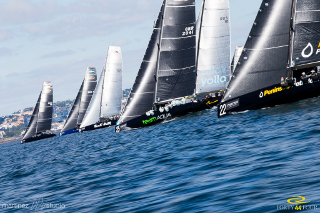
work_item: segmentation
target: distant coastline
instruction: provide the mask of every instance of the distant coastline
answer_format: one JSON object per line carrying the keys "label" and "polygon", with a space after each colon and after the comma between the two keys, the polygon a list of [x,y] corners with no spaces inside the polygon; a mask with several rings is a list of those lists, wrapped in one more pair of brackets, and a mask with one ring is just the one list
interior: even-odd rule
{"label": "distant coastline", "polygon": [[7,138],[3,140],[0,140],[0,145],[2,144],[11,143],[9,142],[14,142],[22,140],[22,137],[17,137],[19,138]]}

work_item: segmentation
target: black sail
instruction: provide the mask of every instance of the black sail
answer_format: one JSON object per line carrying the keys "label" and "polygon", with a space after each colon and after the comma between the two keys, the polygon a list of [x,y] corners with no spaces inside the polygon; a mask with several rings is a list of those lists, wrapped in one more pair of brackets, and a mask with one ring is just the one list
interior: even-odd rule
{"label": "black sail", "polygon": [[83,81],[80,88],[75,100],[71,109],[69,113],[65,124],[62,130],[62,132],[68,130],[75,128],[76,128],[78,119],[79,109],[80,104],[81,100],[82,93],[84,81]]}
{"label": "black sail", "polygon": [[40,94],[35,107],[31,118],[29,122],[28,126],[24,135],[23,139],[26,139],[31,137],[35,135],[37,130],[37,124],[39,109],[41,94],[40,92]]}
{"label": "black sail", "polygon": [[282,76],[286,76],[287,67],[289,58],[290,30],[290,23],[292,12],[292,0],[264,0],[262,3],[246,43],[242,54],[233,76],[228,86],[227,91],[222,101],[223,102],[240,97],[241,96],[253,92],[258,91],[269,86],[278,85]]}
{"label": "black sail", "polygon": [[39,106],[39,110],[37,124],[37,129],[36,133],[39,133],[44,132],[51,129],[52,120],[53,104],[53,90],[52,83],[50,82],[44,82],[42,92]]}
{"label": "black sail", "polygon": [[160,48],[157,71],[156,102],[160,102],[180,97],[191,95],[195,92],[196,76],[196,39],[195,0],[185,0],[181,1],[173,0],[165,0],[164,11],[160,43]]}
{"label": "black sail", "polygon": [[97,84],[97,78],[96,69],[94,68],[89,67],[87,69],[84,81],[81,97],[81,101],[79,107],[78,117],[77,121],[77,125],[79,125],[81,124],[86,112],[89,105],[95,89]]}
{"label": "black sail", "polygon": [[164,6],[162,5],[160,12],[156,21],[154,25],[152,34],[141,65],[132,88],[126,105],[122,112],[120,117],[119,124],[123,123],[140,116],[148,110],[152,109],[154,101],[155,94],[156,80],[157,60],[158,58],[160,37],[163,13]]}
{"label": "black sail", "polygon": [[292,59],[292,67],[301,68],[305,68],[320,65],[320,4],[320,0],[297,0],[296,2],[295,9],[294,24],[293,28],[294,32],[294,37]]}

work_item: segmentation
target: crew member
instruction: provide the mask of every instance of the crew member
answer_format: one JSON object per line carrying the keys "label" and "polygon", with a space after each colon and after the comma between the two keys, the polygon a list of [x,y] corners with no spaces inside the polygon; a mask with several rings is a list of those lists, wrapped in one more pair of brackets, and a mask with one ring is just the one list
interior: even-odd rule
{"label": "crew member", "polygon": [[318,82],[319,81],[319,77],[318,73],[317,73],[313,70],[312,69],[311,74],[310,76],[313,82]]}
{"label": "crew member", "polygon": [[309,77],[304,73],[306,72],[302,72],[301,80],[303,81],[303,84],[308,84],[308,81]]}
{"label": "crew member", "polygon": [[288,86],[294,86],[294,81],[290,74],[286,77],[286,81],[288,84]]}
{"label": "crew member", "polygon": [[288,87],[288,83],[285,81],[284,77],[281,77],[281,86],[284,87]]}

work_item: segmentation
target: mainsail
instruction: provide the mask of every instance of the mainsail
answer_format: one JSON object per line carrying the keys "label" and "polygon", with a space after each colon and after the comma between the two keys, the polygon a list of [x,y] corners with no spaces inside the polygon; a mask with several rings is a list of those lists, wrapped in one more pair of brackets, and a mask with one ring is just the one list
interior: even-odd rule
{"label": "mainsail", "polygon": [[320,4],[320,0],[297,0],[295,7],[294,20],[294,24],[292,27],[294,39],[293,45],[292,62],[291,66],[297,68],[305,68],[313,66],[320,66]]}
{"label": "mainsail", "polygon": [[236,68],[242,53],[244,48],[244,46],[236,46],[236,47],[233,59],[231,63],[231,70],[232,74],[234,72]]}
{"label": "mainsail", "polygon": [[91,68],[87,68],[84,80],[83,81],[76,98],[73,104],[71,111],[70,111],[66,122],[62,130],[62,132],[75,128],[82,123],[83,118],[90,102],[97,83],[97,77],[96,70],[97,69],[89,67]]}
{"label": "mainsail", "polygon": [[230,28],[230,22],[229,1],[227,0],[222,1],[208,0],[204,0],[197,23],[198,39],[197,46],[197,83],[196,90],[197,94],[217,91],[225,89],[230,79]]}
{"label": "mainsail", "polygon": [[246,43],[242,54],[234,73],[234,78],[232,78],[228,86],[227,91],[222,102],[224,102],[252,92],[260,90],[267,87],[279,84],[281,77],[286,76],[287,67],[289,53],[288,55],[290,40],[290,25],[292,10],[292,0],[271,0],[267,1],[263,1]]}
{"label": "mainsail", "polygon": [[196,77],[195,51],[196,45],[195,10],[195,0],[185,0],[181,1],[173,0],[165,0],[164,3],[163,19],[161,24],[160,49],[158,58],[156,91],[155,102],[164,102],[173,99],[194,94]]}
{"label": "mainsail", "polygon": [[80,128],[86,127],[94,124],[99,121],[100,118],[104,118],[115,115],[119,114],[121,109],[122,91],[122,56],[120,47],[114,47],[110,46],[108,51],[108,55],[106,59],[105,64],[101,73],[99,81],[97,85],[90,103],[83,120],[80,126]]}
{"label": "mainsail", "polygon": [[52,83],[50,82],[46,82],[46,80],[43,84],[42,91],[39,97],[32,116],[28,125],[28,127],[25,134],[23,138],[23,140],[31,137],[38,133],[44,132],[51,129],[52,118],[53,104],[53,90]]}
{"label": "mainsail", "polygon": [[153,28],[153,32],[151,37],[147,48],[141,65],[132,88],[128,98],[128,100],[119,120],[119,123],[126,122],[132,119],[140,116],[148,110],[152,109],[155,95],[156,79],[157,61],[158,57],[160,37],[161,31],[163,12],[164,8],[164,3],[161,8],[160,12],[156,21]]}

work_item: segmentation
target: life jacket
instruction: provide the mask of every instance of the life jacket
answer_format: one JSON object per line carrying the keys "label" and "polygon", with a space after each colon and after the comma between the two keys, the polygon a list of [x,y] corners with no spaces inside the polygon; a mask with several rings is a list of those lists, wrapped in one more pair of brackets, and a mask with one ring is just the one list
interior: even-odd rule
{"label": "life jacket", "polygon": [[308,77],[306,76],[301,76],[301,80],[302,80],[304,84],[308,84]]}
{"label": "life jacket", "polygon": [[319,77],[317,73],[313,73],[315,74],[311,74],[311,79],[314,81],[318,81],[319,79]]}
{"label": "life jacket", "polygon": [[286,81],[288,84],[288,86],[294,86],[294,82],[292,78],[287,77],[286,80]]}

